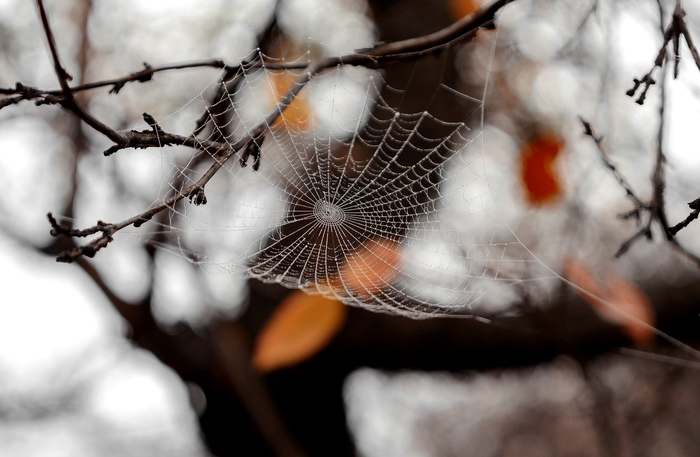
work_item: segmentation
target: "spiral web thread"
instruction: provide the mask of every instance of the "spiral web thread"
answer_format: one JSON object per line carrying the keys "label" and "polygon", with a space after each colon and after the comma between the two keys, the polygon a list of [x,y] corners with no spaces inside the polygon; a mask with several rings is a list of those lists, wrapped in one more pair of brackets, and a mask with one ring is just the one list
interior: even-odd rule
{"label": "spiral web thread", "polygon": [[[427,99],[426,111],[413,112],[402,108],[413,89],[389,86],[386,73],[359,68],[338,66],[315,76],[289,108],[268,129],[260,150],[259,169],[253,156],[243,168],[236,156],[205,187],[207,203],[198,206],[184,200],[171,210],[160,231],[158,244],[205,267],[341,299],[346,304],[417,318],[439,315],[472,315],[477,308],[514,303],[532,277],[536,262],[501,221],[492,199],[484,166],[482,137],[484,97],[470,97],[439,83]],[[206,107],[211,125],[198,138],[234,143],[259,124],[300,73],[293,71],[271,71],[264,66],[279,63],[257,51],[219,102],[209,106],[213,86],[205,90],[189,105]],[[203,148],[199,150],[162,151],[173,171],[170,192],[177,192],[196,181],[211,162]],[[459,104],[467,115],[460,121],[447,123],[429,112],[444,101]],[[436,68],[443,69],[450,59],[442,58]]]}

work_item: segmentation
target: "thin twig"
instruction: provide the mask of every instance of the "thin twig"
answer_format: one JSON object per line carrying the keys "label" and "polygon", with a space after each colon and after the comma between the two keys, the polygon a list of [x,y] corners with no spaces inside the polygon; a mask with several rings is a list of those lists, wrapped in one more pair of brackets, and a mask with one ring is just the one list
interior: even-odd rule
{"label": "thin twig", "polygon": [[[676,5],[668,26],[664,31],[662,23],[661,28],[663,35],[663,42],[653,66],[651,70],[640,79],[634,78],[634,85],[631,89],[627,91],[627,96],[633,97],[643,85],[643,89],[635,102],[641,105],[644,103],[648,91],[655,82],[653,75],[657,68],[662,68],[667,54],[666,48],[670,41],[673,43],[674,58],[674,78],[677,78],[679,74],[681,36],[684,38],[698,69],[700,70],[700,55],[694,44],[685,19],[685,12],[682,7],[680,0],[676,0]],[[663,9],[660,3],[658,8]]]}
{"label": "thin twig", "polygon": [[675,235],[681,230],[689,225],[693,220],[697,219],[700,214],[700,198],[688,203],[688,205],[692,210],[690,214],[682,221],[672,227],[669,228],[669,232],[671,235]]}
{"label": "thin twig", "polygon": [[634,202],[637,208],[637,209],[631,213],[639,213],[640,210],[648,210],[649,206],[641,201],[637,196],[630,185],[620,173],[615,165],[611,162],[602,142],[603,138],[604,137],[596,135],[590,123],[580,116],[578,117],[584,128],[584,134],[590,137],[594,142],[606,167],[611,171],[614,177],[624,190],[629,198]]}
{"label": "thin twig", "polygon": [[[680,253],[700,267],[700,258],[691,252],[682,245],[670,230],[666,214],[664,193],[665,187],[664,169],[666,162],[664,151],[664,135],[666,116],[665,117],[666,97],[666,81],[665,74],[668,67],[663,67],[663,79],[661,85],[661,102],[659,108],[659,117],[660,121],[657,136],[657,149],[654,172],[652,176],[652,183],[653,193],[650,205],[652,215],[658,222],[661,227],[666,238]],[[681,24],[685,23],[684,19],[685,13],[682,9],[680,4],[680,0],[677,0],[673,15],[672,22],[676,31],[674,38],[674,46],[678,52],[676,41],[682,29]],[[676,61],[674,77],[677,77],[679,55],[676,53]],[[663,4],[658,0],[660,15],[663,18]]]}
{"label": "thin twig", "polygon": [[72,237],[85,237],[93,235],[100,232],[104,233],[110,225],[99,220],[95,226],[81,230],[73,229],[69,226],[65,226],[58,223],[52,213],[48,213],[47,216],[52,227],[51,235],[55,237],[62,235]]}
{"label": "thin twig", "polygon": [[[664,150],[664,135],[666,124],[666,76],[668,67],[663,67],[660,88],[660,94],[661,102],[658,107],[659,112],[658,116],[659,120],[657,134],[656,151],[654,169],[652,176],[652,196],[650,204],[650,208],[653,215],[658,221],[661,226],[666,237],[670,239],[669,229],[666,215],[665,204],[665,178],[664,171],[666,160]],[[658,2],[661,21],[663,20],[663,5],[660,0]],[[660,28],[663,28],[663,22],[660,22]]]}
{"label": "thin twig", "polygon": [[37,0],[43,27],[48,42],[54,65],[54,69],[60,85],[64,99],[59,103],[66,109],[72,112],[94,129],[103,134],[119,145],[124,141],[123,136],[118,132],[100,121],[85,110],[77,103],[69,86],[68,83],[72,78],[66,71],[60,63],[60,59],[48,18],[44,7],[43,0]]}
{"label": "thin twig", "polygon": [[685,39],[698,70],[700,70],[700,55],[697,48],[695,46],[685,20],[681,20],[679,24],[679,28]]}
{"label": "thin twig", "polygon": [[[636,194],[629,183],[625,180],[616,167],[610,160],[604,148],[602,140],[602,136],[597,135],[590,123],[581,117],[579,118],[584,128],[584,134],[592,139],[595,143],[605,166],[610,170],[616,180],[625,191],[628,197],[632,200],[636,208],[620,217],[627,219],[631,217],[635,218],[640,228],[635,234],[622,244],[615,254],[615,257],[620,257],[638,240],[644,237],[648,239],[652,238],[651,226],[654,219],[654,214],[650,205],[643,202]],[[644,214],[649,214],[646,222],[642,224]]]}
{"label": "thin twig", "polygon": [[[228,80],[241,71],[259,68],[264,68],[270,70],[299,70],[308,67],[308,62],[282,64],[269,62],[264,60],[246,63],[236,66],[226,65],[222,59],[209,59],[200,61],[169,64],[156,67],[144,62],[144,68],[122,77],[77,85],[67,89],[73,94],[85,91],[111,86],[109,93],[118,94],[125,85],[132,82],[138,82],[143,83],[151,81],[156,73],[193,68],[215,68],[223,71],[222,79]],[[54,104],[62,102],[64,94],[63,90],[41,90],[18,82],[14,88],[0,88],[0,94],[9,96],[0,101],[0,109],[26,100],[37,100],[37,104]]]}
{"label": "thin twig", "polygon": [[[677,0],[671,23],[665,30],[663,26],[663,4],[658,0],[660,20],[660,30],[664,36],[664,43],[651,71],[640,80],[635,80],[635,87],[626,94],[631,96],[637,91],[641,84],[646,84],[636,103],[642,104],[647,91],[655,82],[651,77],[652,72],[657,68],[662,68],[661,93],[661,102],[659,106],[659,125],[657,133],[657,143],[654,167],[651,180],[652,190],[652,195],[649,203],[644,203],[636,195],[632,188],[610,161],[603,147],[602,137],[596,135],[590,123],[580,118],[584,128],[584,134],[593,139],[607,168],[611,171],[617,181],[636,205],[635,209],[622,216],[624,218],[635,217],[641,227],[634,235],[624,242],[614,256],[619,257],[629,250],[634,243],[643,237],[649,240],[653,238],[652,226],[654,222],[658,223],[667,241],[677,250],[700,268],[700,258],[685,248],[674,236],[680,230],[686,226],[700,214],[700,199],[694,201],[689,204],[693,211],[685,220],[673,227],[669,227],[665,206],[665,189],[666,185],[664,174],[666,161],[664,151],[665,109],[666,105],[665,76],[668,67],[663,67],[663,62],[665,58],[665,48],[670,40],[674,39],[674,51],[678,59],[678,38],[682,33],[685,14]],[[646,222],[642,225],[643,213],[649,214]],[[673,69],[677,72],[677,66]]]}

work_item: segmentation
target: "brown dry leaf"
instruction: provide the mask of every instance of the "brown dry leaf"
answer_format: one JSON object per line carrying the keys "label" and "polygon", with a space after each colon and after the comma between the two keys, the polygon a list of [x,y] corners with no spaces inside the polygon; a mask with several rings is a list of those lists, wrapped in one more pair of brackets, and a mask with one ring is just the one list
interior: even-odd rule
{"label": "brown dry leaf", "polygon": [[253,355],[253,365],[261,372],[266,373],[280,368],[294,365],[310,358],[324,348],[342,327],[345,321],[347,312],[345,305],[337,300],[327,298],[320,295],[309,295],[301,291],[295,291],[282,302],[257,338]]}
{"label": "brown dry leaf", "polygon": [[[288,129],[293,129],[298,131],[308,129],[311,125],[311,110],[306,92],[302,90],[274,123],[273,126],[283,126]],[[296,79],[294,74],[290,72],[277,72],[269,74],[272,82],[272,96],[274,103],[268,108],[272,109],[275,105],[287,92],[292,86]]]}
{"label": "brown dry leaf", "polygon": [[[643,291],[631,281],[619,275],[609,274],[607,284],[601,285],[595,275],[585,263],[578,259],[570,258],[564,264],[564,275],[575,284],[594,295],[579,293],[591,306],[598,316],[610,323],[620,326],[624,333],[637,345],[642,345],[652,342],[655,337],[654,332],[648,327],[638,321],[653,327],[655,323],[655,315],[649,299]],[[629,315],[637,319],[630,319]]]}

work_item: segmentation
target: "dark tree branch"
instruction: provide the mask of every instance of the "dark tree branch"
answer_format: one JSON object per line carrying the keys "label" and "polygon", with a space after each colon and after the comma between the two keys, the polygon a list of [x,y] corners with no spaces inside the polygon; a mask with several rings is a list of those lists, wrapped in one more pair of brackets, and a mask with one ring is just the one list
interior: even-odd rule
{"label": "dark tree branch", "polygon": [[243,325],[237,322],[221,322],[212,327],[212,338],[217,356],[225,373],[249,412],[252,419],[277,455],[283,457],[304,457],[306,454],[299,444],[290,433],[267,390],[260,375],[251,364],[250,343],[247,333]]}
{"label": "dark tree branch", "polygon": [[[667,239],[671,238],[668,229],[667,218],[665,212],[665,197],[664,193],[666,185],[665,183],[664,166],[666,162],[664,150],[664,133],[666,122],[666,75],[668,67],[662,68],[662,78],[660,86],[660,97],[661,101],[659,105],[658,112],[659,123],[657,131],[656,152],[654,165],[654,169],[651,180],[652,188],[652,196],[649,204],[652,217],[648,220],[650,226],[654,218],[658,221]],[[663,22],[664,12],[663,3],[659,0],[657,0],[659,11],[659,30],[663,31]],[[680,10],[680,2],[678,1],[673,15],[672,24],[675,29],[677,14]],[[675,45],[677,42],[677,34],[672,32]],[[676,65],[680,57],[676,54]],[[649,226],[649,240],[651,238],[651,231]]]}
{"label": "dark tree branch", "polygon": [[[246,63],[236,66],[227,65],[222,59],[208,59],[200,61],[171,64],[156,67],[144,62],[144,68],[123,77],[77,85],[67,89],[73,94],[99,88],[112,86],[108,93],[118,94],[128,83],[137,82],[143,83],[151,81],[156,73],[194,68],[214,68],[224,71],[222,79],[227,81],[244,69],[265,68],[269,70],[299,70],[307,67],[308,63],[291,63],[283,64],[268,62],[264,60]],[[64,90],[41,90],[18,82],[14,88],[0,88],[0,95],[7,95],[8,97],[0,100],[0,109],[26,100],[37,100],[36,104],[60,104],[63,100]]]}
{"label": "dark tree branch", "polygon": [[[258,168],[260,161],[260,146],[264,136],[271,126],[312,78],[321,71],[341,65],[363,66],[369,68],[380,68],[397,62],[415,59],[432,54],[438,50],[471,40],[481,28],[493,28],[496,13],[513,0],[498,0],[491,5],[437,32],[421,37],[381,45],[346,56],[325,58],[309,64],[288,91],[261,123],[234,144],[197,139],[194,135],[186,137],[162,131],[152,117],[145,117],[146,122],[154,128],[142,131],[118,132],[94,118],[77,104],[69,87],[55,45],[50,45],[56,73],[62,88],[63,100],[59,104],[75,114],[96,130],[113,140],[116,144],[105,151],[105,155],[110,155],[121,149],[159,147],[166,145],[182,145],[207,151],[213,159],[213,163],[198,181],[172,196],[162,203],[124,221],[113,224],[99,224],[87,230],[101,231],[102,235],[90,243],[61,254],[57,260],[71,262],[84,255],[91,257],[111,242],[113,234],[129,226],[138,227],[162,211],[172,207],[182,199],[189,198],[196,204],[205,204],[204,187],[232,156],[241,150],[246,150],[241,159],[242,166],[246,163],[248,156],[254,156],[253,170]],[[53,35],[44,11],[42,0],[37,0],[42,14],[42,21],[48,41],[53,44]]]}
{"label": "dark tree branch", "polygon": [[[627,195],[635,204],[635,208],[631,211],[622,215],[621,218],[628,219],[634,217],[637,221],[637,225],[641,227],[634,235],[624,242],[615,254],[615,257],[619,257],[626,253],[633,244],[643,237],[649,240],[653,239],[651,229],[655,214],[652,208],[652,204],[644,203],[636,194],[630,185],[619,172],[617,168],[609,159],[602,142],[602,136],[597,135],[590,123],[581,117],[578,117],[584,128],[584,135],[589,136],[595,143],[605,166],[609,169],[616,180],[625,191]],[[646,222],[642,223],[645,214],[647,214]]]}
{"label": "dark tree branch", "polygon": [[[198,381],[197,377],[201,375],[198,367],[203,364],[212,365],[206,370],[200,370],[214,376],[218,373],[224,373],[224,381],[228,390],[237,394],[260,431],[277,456],[284,457],[304,457],[306,454],[293,437],[287,427],[264,385],[263,381],[250,364],[249,342],[244,328],[239,323],[222,321],[215,323],[206,337],[199,336],[192,328],[181,324],[176,332],[160,329],[151,312],[152,290],[138,303],[130,303],[123,300],[106,284],[102,276],[83,256],[75,261],[90,277],[130,326],[131,339],[145,349],[149,350],[164,363],[173,368],[184,381]],[[192,351],[192,345],[196,345],[197,351]],[[173,363],[175,357],[177,362]]]}
{"label": "dark tree branch", "polygon": [[679,50],[680,42],[679,36],[682,35],[690,51],[698,70],[700,70],[700,55],[694,44],[685,19],[685,12],[681,6],[681,1],[677,0],[673,16],[673,21],[678,31],[674,39],[674,47],[676,54],[676,62],[674,74],[674,78],[678,76],[678,63],[680,60]]}
{"label": "dark tree branch", "polygon": [[[610,170],[614,177],[635,205],[635,209],[621,216],[626,219],[632,217],[636,219],[640,228],[635,234],[622,244],[614,256],[619,257],[626,253],[635,242],[643,238],[649,240],[653,238],[652,226],[655,221],[660,225],[665,235],[666,240],[677,250],[700,268],[700,258],[685,248],[674,236],[679,230],[686,226],[700,214],[700,198],[688,204],[693,211],[686,220],[673,227],[668,226],[665,210],[663,193],[665,186],[663,174],[663,167],[665,163],[663,151],[661,144],[663,137],[662,131],[663,127],[663,122],[658,135],[659,143],[656,156],[655,169],[652,178],[653,193],[650,203],[644,203],[636,194],[630,185],[619,172],[617,168],[609,159],[604,147],[601,136],[597,136],[590,123],[583,118],[579,117],[584,129],[584,135],[589,136],[595,143],[605,166]],[[663,107],[660,112],[663,118]]]}
{"label": "dark tree branch", "polygon": [[685,19],[685,11],[682,9],[680,0],[676,0],[676,5],[670,23],[663,33],[663,43],[655,60],[654,65],[651,70],[640,79],[634,78],[634,85],[631,89],[627,91],[627,95],[633,97],[641,87],[642,89],[635,103],[642,105],[644,103],[648,91],[655,82],[653,75],[657,68],[662,68],[666,58],[667,52],[666,48],[670,41],[673,43],[674,56],[674,78],[678,78],[679,73],[681,35],[684,38],[698,69],[700,70],[700,55],[694,44]]}
{"label": "dark tree branch", "polygon": [[279,33],[277,18],[280,0],[276,0],[272,13],[272,20],[259,35],[257,41],[258,45],[255,58],[247,59],[239,67],[226,69],[221,76],[215,92],[208,105],[196,123],[193,135],[198,137],[206,126],[211,124],[212,128],[210,139],[218,141],[231,135],[232,115],[229,109],[233,103],[228,91],[229,87],[236,87],[247,70],[258,68],[264,68],[268,70],[283,70],[304,69],[308,63],[297,63],[283,64],[267,62],[264,56],[267,42],[274,39]]}
{"label": "dark tree branch", "polygon": [[[665,73],[667,69],[665,66],[661,89],[661,102],[659,106],[659,124],[657,136],[657,145],[655,166],[652,178],[652,185],[653,193],[650,205],[652,214],[661,227],[666,238],[676,250],[700,267],[700,258],[681,245],[670,229],[665,208],[665,197],[664,192],[666,187],[664,173],[664,169],[666,162],[664,151],[664,134],[666,118],[665,114],[666,102],[666,84]],[[674,36],[674,48],[676,52],[676,59],[674,69],[674,78],[678,76],[678,65],[680,58],[678,53],[679,41],[679,36],[685,28],[685,13],[681,7],[680,0],[677,0],[672,19],[672,23],[675,31]],[[663,17],[663,4],[659,2],[660,17]]]}
{"label": "dark tree branch", "polygon": [[48,19],[43,2],[43,0],[37,0],[39,10],[42,23],[53,60],[55,72],[58,78],[63,94],[72,99],[72,95],[67,82],[73,80],[72,76],[68,74],[61,64],[54,38]]}
{"label": "dark tree branch", "polygon": [[85,110],[77,103],[69,86],[68,83],[72,78],[66,71],[61,64],[60,59],[51,27],[44,7],[43,0],[37,0],[43,27],[49,46],[54,65],[54,69],[60,85],[64,99],[59,102],[65,109],[72,112],[86,123],[118,144],[124,141],[123,136],[118,132],[100,121]]}
{"label": "dark tree branch", "polygon": [[[653,237],[651,227],[654,219],[654,215],[651,205],[643,202],[636,194],[630,185],[620,173],[616,166],[611,162],[603,144],[602,137],[596,134],[590,123],[581,117],[578,117],[584,128],[584,135],[589,136],[595,143],[605,166],[609,169],[615,179],[626,192],[627,197],[631,199],[636,208],[620,216],[624,219],[635,218],[640,229],[634,235],[624,242],[615,254],[615,257],[621,257],[635,242],[643,237],[649,240]],[[645,223],[642,222],[645,214],[648,215]]]}
{"label": "dark tree branch", "polygon": [[692,210],[690,214],[685,219],[674,226],[669,228],[669,232],[671,235],[675,235],[681,230],[689,225],[693,220],[697,219],[700,214],[700,198],[688,203],[688,205]]}
{"label": "dark tree branch", "polygon": [[595,143],[602,159],[605,165],[611,172],[616,180],[625,191],[628,197],[632,200],[636,207],[637,208],[623,217],[627,218],[633,215],[639,219],[641,211],[645,210],[649,210],[649,206],[641,201],[637,196],[630,185],[620,173],[616,166],[611,162],[602,142],[603,138],[604,137],[596,135],[590,123],[581,117],[578,117],[584,128],[584,135],[589,136]]}
{"label": "dark tree branch", "polygon": [[653,237],[651,229],[651,219],[648,220],[650,221],[646,224],[635,234],[621,245],[619,249],[615,252],[614,257],[618,258],[625,254],[634,243],[643,237],[650,241]]}
{"label": "dark tree branch", "polygon": [[[606,166],[636,205],[635,209],[622,216],[626,218],[635,217],[641,227],[637,233],[624,242],[616,253],[616,257],[623,255],[635,242],[643,237],[649,240],[653,239],[652,224],[657,221],[667,239],[680,253],[700,267],[700,258],[683,247],[674,235],[698,216],[695,208],[697,200],[690,204],[693,211],[684,221],[673,227],[669,227],[666,214],[664,193],[665,189],[664,167],[666,162],[665,155],[663,151],[665,120],[665,109],[666,103],[664,78],[661,85],[661,102],[659,106],[659,122],[655,163],[651,180],[652,190],[652,196],[649,203],[643,203],[609,160],[603,148],[602,137],[595,135],[590,123],[580,118],[584,128],[584,134],[592,138],[596,145]],[[664,59],[666,54],[666,45],[673,39],[676,59],[674,76],[677,76],[679,55],[678,50],[680,34],[688,40],[690,36],[687,32],[684,19],[685,14],[680,5],[680,0],[677,0],[671,23],[664,31],[663,24],[663,5],[659,1],[660,29],[664,35],[664,43],[660,50],[652,70],[640,80],[635,80],[635,86],[626,94],[632,96],[636,92],[642,83],[646,84],[636,103],[642,104],[650,85],[655,83],[651,76],[652,72],[657,68],[662,68]],[[648,213],[647,221],[642,225],[642,213]],[[695,57],[698,51],[692,51]],[[692,48],[692,39],[689,44]],[[666,67],[663,67],[664,74]]]}

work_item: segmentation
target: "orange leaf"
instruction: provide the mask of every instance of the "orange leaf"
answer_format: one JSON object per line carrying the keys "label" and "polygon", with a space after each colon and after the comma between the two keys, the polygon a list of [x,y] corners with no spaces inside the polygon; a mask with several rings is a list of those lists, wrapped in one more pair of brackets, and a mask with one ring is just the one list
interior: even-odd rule
{"label": "orange leaf", "polygon": [[350,254],[340,271],[341,286],[355,295],[370,296],[374,295],[389,284],[397,276],[400,257],[398,250],[398,243],[391,240],[378,238],[367,241],[359,248]]}
{"label": "orange leaf", "polygon": [[607,285],[601,286],[593,272],[582,261],[572,258],[567,260],[564,266],[564,274],[572,282],[593,295],[583,293],[579,294],[588,302],[599,317],[610,323],[620,326],[623,332],[635,343],[639,345],[651,342],[654,338],[654,333],[649,327],[655,325],[655,315],[649,299],[643,291],[631,281],[621,276],[614,274],[608,275]]}
{"label": "orange leaf", "polygon": [[477,9],[478,5],[478,0],[449,0],[449,6],[454,18],[460,19],[470,14]]}
{"label": "orange leaf", "polygon": [[294,365],[310,358],[325,347],[342,327],[345,321],[347,310],[341,302],[318,295],[309,295],[301,291],[296,291],[291,294],[281,303],[256,340],[253,357],[253,365],[261,372],[269,372],[280,368]]}
{"label": "orange leaf", "polygon": [[558,156],[562,149],[562,140],[552,136],[540,136],[528,142],[524,147],[521,154],[522,166],[522,180],[528,200],[532,204],[543,204],[550,203],[562,194],[562,189],[555,165]]}
{"label": "orange leaf", "polygon": [[[305,91],[301,91],[273,124],[273,126],[282,126],[288,129],[291,128],[298,130],[304,130],[310,127],[311,119],[311,111]],[[268,108],[272,109],[287,92],[292,86],[295,81],[294,75],[289,72],[283,72],[281,73],[270,73],[272,84],[273,97],[274,103]]]}

